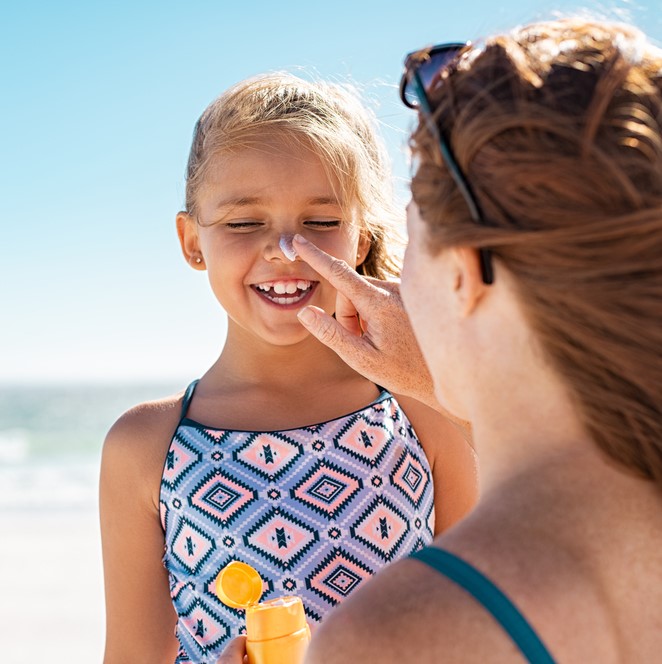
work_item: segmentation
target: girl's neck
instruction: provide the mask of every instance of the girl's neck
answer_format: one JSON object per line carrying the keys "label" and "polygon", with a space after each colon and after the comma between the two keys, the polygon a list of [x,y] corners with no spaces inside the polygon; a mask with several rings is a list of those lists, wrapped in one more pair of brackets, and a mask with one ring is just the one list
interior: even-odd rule
{"label": "girl's neck", "polygon": [[212,428],[257,431],[286,430],[332,420],[368,406],[380,393],[375,385],[350,368],[334,353],[312,337],[292,346],[277,346],[260,343],[241,343],[241,336],[229,335],[225,346],[218,360],[203,377],[197,389],[189,410],[189,417]]}
{"label": "girl's neck", "polygon": [[260,341],[243,334],[233,334],[229,332],[222,353],[210,370],[210,377],[216,377],[226,385],[231,383],[245,386],[260,385],[265,388],[277,389],[283,386],[303,385],[312,381],[319,382],[352,377],[356,373],[332,351],[311,336],[296,344],[279,346]]}

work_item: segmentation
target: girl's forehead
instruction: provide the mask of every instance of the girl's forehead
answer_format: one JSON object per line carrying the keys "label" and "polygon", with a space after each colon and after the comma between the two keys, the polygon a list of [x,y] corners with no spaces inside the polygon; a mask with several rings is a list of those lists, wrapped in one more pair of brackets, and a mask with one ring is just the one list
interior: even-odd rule
{"label": "girl's forehead", "polygon": [[294,198],[307,199],[324,204],[343,205],[343,189],[339,180],[332,171],[314,151],[286,143],[267,142],[254,145],[246,145],[215,155],[209,162],[199,192],[202,199],[212,195],[216,198],[245,199],[260,199],[280,196],[284,194]]}
{"label": "girl's forehead", "polygon": [[294,169],[312,168],[326,170],[323,158],[311,148],[283,141],[269,140],[271,141],[248,142],[220,152],[210,156],[208,168],[209,177],[223,176],[229,171],[243,168],[270,167],[275,163]]}
{"label": "girl's forehead", "polygon": [[243,131],[216,144],[216,155],[213,147],[209,153],[212,158],[254,152],[269,155],[287,154],[304,159],[320,159],[322,151],[317,147],[314,138],[299,132],[285,129],[277,130],[273,128],[248,128]]}
{"label": "girl's forehead", "polygon": [[269,208],[287,210],[292,214],[308,211],[323,214],[336,215],[341,214],[344,208],[340,190],[333,186],[324,170],[307,165],[303,168],[289,166],[281,160],[277,160],[273,163],[267,162],[261,165],[252,160],[242,164],[226,162],[226,166],[236,166],[232,168],[219,168],[214,176],[209,177],[199,192],[198,202],[206,215],[228,213],[232,210]]}

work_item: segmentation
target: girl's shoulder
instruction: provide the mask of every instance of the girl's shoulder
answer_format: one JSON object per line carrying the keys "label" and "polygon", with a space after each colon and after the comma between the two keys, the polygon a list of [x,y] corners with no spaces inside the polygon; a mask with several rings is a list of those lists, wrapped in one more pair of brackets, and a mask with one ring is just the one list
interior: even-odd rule
{"label": "girl's shoulder", "polygon": [[400,407],[414,426],[417,424],[419,429],[427,429],[438,430],[438,426],[444,429],[448,428],[459,432],[466,441],[472,444],[472,437],[471,424],[467,421],[453,415],[449,412],[433,408],[429,405],[425,404],[413,397],[407,396],[397,393],[390,393],[393,398],[397,401]]}
{"label": "girl's shoulder", "polygon": [[395,394],[391,395],[397,402],[411,424],[432,465],[435,458],[440,457],[448,458],[454,455],[464,456],[468,454],[473,457],[473,445],[470,424],[458,418],[452,418],[411,397]]}
{"label": "girl's shoulder", "polygon": [[180,419],[184,391],[164,398],[139,404],[133,407],[121,415],[108,431],[103,445],[102,460],[102,472],[112,473],[117,472],[125,476],[134,476],[139,482],[141,478],[148,480],[153,477],[159,482],[167,451]]}
{"label": "girl's shoulder", "polygon": [[132,407],[121,415],[111,427],[107,435],[105,444],[116,446],[127,446],[131,447],[145,444],[156,435],[166,432],[174,433],[181,414],[182,401],[184,392],[156,400],[145,402]]}

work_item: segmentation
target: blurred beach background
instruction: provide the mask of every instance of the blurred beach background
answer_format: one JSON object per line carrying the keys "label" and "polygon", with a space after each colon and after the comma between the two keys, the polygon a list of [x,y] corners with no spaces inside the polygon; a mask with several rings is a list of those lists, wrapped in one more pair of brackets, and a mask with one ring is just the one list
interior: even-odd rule
{"label": "blurred beach background", "polygon": [[205,106],[226,87],[247,76],[278,69],[357,85],[380,121],[394,165],[396,194],[404,203],[407,196],[406,133],[415,119],[399,102],[397,89],[404,53],[434,42],[469,40],[530,20],[578,11],[636,23],[659,43],[662,35],[661,0],[578,4],[572,1],[526,0],[396,3],[380,1],[322,3],[254,3],[142,1],[48,3],[26,0],[0,9],[0,122],[0,189],[3,217],[0,261],[0,632],[3,663],[85,664],[102,661],[104,633],[103,583],[97,509],[99,463],[104,435],[114,420],[131,405],[180,390],[216,359],[225,335],[225,319],[207,287],[204,274],[191,271],[180,256],[173,220],[184,199],[184,172],[193,125]]}
{"label": "blurred beach background", "polygon": [[50,384],[0,386],[0,579],[0,632],[3,642],[1,661],[14,663],[55,662],[99,663],[102,658],[103,630],[103,582],[97,508],[97,491],[101,443],[107,429],[118,415],[135,403],[174,391],[168,384],[84,385]]}

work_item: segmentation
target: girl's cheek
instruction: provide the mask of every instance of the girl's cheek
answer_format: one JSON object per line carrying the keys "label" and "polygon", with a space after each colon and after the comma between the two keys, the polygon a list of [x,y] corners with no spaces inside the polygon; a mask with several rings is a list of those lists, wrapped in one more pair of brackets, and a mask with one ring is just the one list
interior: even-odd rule
{"label": "girl's cheek", "polygon": [[315,245],[327,253],[333,256],[344,260],[349,263],[355,263],[358,247],[358,233],[341,232],[330,232],[318,233],[312,232],[304,233],[304,236]]}

